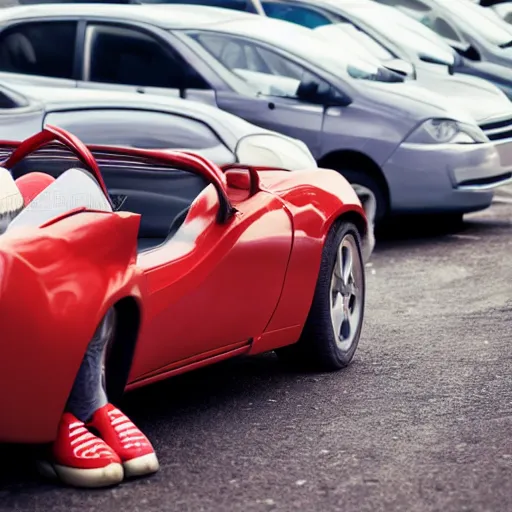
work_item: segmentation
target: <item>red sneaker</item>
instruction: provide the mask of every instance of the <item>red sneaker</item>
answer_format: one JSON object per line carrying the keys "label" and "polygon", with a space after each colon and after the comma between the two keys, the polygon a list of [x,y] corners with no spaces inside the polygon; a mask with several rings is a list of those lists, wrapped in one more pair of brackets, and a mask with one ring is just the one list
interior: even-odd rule
{"label": "red sneaker", "polygon": [[144,434],[132,423],[130,419],[110,403],[95,412],[92,419],[87,425],[96,430],[105,442],[117,453],[121,460],[124,468],[124,473],[126,477],[130,477],[141,476],[153,473],[159,470],[159,463],[153,448],[150,442]]}
{"label": "red sneaker", "polygon": [[81,421],[69,413],[64,413],[59,424],[56,440],[53,444],[50,460],[38,462],[40,472],[45,476],[58,479],[67,484],[79,487],[102,487],[114,485],[120,483],[124,476],[121,461],[117,454],[101,439],[92,434]]}

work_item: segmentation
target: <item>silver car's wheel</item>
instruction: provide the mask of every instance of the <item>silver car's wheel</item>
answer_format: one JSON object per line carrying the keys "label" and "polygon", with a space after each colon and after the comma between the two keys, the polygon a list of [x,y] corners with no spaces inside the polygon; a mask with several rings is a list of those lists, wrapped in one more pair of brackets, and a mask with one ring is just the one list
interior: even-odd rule
{"label": "silver car's wheel", "polygon": [[311,308],[299,343],[277,350],[278,356],[287,362],[312,365],[321,370],[338,370],[348,365],[352,360],[360,338],[364,318],[365,298],[365,278],[360,235],[354,224],[340,220],[332,226],[325,243],[316,287]]}
{"label": "silver car's wheel", "polygon": [[348,233],[341,241],[337,251],[336,261],[332,273],[330,291],[330,309],[332,326],[337,345],[341,351],[345,352],[349,351],[356,338],[361,321],[363,306],[362,301],[364,282],[362,261],[359,255],[359,250],[354,234]]}
{"label": "silver car's wheel", "polygon": [[353,187],[361,202],[362,207],[365,211],[369,225],[373,228],[375,224],[376,220],[377,208],[377,199],[375,193],[369,188],[363,185],[356,183],[352,183],[352,187]]}
{"label": "silver car's wheel", "polygon": [[389,214],[389,204],[386,184],[375,176],[371,175],[363,169],[351,169],[343,167],[337,169],[349,182],[354,189],[360,200],[369,222],[372,227],[378,226]]}

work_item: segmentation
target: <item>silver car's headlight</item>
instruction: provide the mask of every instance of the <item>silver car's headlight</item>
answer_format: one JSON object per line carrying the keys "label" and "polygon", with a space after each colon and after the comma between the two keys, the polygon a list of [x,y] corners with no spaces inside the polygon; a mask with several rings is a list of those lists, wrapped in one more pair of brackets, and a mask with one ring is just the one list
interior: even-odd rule
{"label": "silver car's headlight", "polygon": [[471,144],[488,142],[488,139],[484,133],[478,126],[460,122],[449,119],[429,119],[423,123],[408,136],[407,142],[423,144],[444,144],[448,143],[459,144]]}

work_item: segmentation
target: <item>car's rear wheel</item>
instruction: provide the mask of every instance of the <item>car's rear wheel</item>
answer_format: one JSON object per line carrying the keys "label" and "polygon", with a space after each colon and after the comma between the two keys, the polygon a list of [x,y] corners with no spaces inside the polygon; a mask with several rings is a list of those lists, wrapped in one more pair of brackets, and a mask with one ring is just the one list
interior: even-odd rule
{"label": "car's rear wheel", "polygon": [[333,225],[325,242],[319,274],[312,304],[301,338],[298,343],[278,350],[278,355],[284,362],[303,365],[312,363],[317,369],[327,371],[338,370],[348,365],[352,361],[359,342],[364,318],[365,300],[365,276],[359,232],[353,224],[341,220]]}

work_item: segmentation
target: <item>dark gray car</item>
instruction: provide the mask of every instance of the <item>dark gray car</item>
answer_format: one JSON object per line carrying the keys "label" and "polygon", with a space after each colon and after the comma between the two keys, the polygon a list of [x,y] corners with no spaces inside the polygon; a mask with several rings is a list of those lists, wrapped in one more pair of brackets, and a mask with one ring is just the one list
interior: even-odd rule
{"label": "dark gray car", "polygon": [[338,170],[351,182],[362,197],[366,194],[377,203],[377,217],[381,218],[388,213],[443,213],[458,216],[490,206],[494,188],[510,181],[512,177],[512,139],[507,135],[512,128],[512,107],[508,101],[497,104],[478,125],[471,113],[381,67],[342,55],[308,29],[278,20],[222,9],[185,5],[142,6],[138,5],[61,4],[6,8],[0,11],[0,68],[4,79],[72,87],[136,91],[181,97],[211,104],[256,124],[304,141],[320,166]]}

